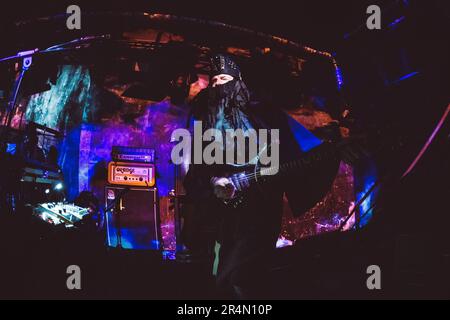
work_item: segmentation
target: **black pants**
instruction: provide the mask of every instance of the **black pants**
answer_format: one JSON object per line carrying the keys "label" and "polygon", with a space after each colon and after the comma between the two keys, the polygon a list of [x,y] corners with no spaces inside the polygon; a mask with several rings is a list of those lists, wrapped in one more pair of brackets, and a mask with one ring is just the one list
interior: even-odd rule
{"label": "black pants", "polygon": [[278,192],[266,196],[256,192],[249,195],[246,203],[241,207],[237,209],[228,208],[224,210],[220,230],[219,241],[220,245],[218,270],[217,275],[217,285],[223,293],[234,293],[236,298],[255,299],[260,298],[269,293],[269,272],[272,254],[274,252],[281,227],[282,203],[282,194]]}

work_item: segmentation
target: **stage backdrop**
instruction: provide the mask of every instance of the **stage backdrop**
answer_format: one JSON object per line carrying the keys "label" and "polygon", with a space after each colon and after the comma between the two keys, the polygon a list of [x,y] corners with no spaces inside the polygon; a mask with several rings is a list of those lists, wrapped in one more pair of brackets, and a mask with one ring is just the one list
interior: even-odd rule
{"label": "stage backdrop", "polygon": [[[61,131],[65,137],[58,146],[59,152],[59,162],[64,174],[68,200],[73,200],[81,191],[92,190],[100,199],[104,199],[103,190],[106,179],[106,167],[111,158],[111,148],[116,145],[154,148],[156,152],[157,186],[160,197],[167,197],[170,191],[175,188],[175,168],[170,162],[170,153],[172,146],[170,142],[171,133],[175,128],[185,127],[187,120],[188,106],[174,106],[168,97],[158,102],[126,97],[122,95],[132,84],[120,83],[113,73],[100,81],[95,80],[89,67],[78,65],[63,65],[58,68],[57,82],[50,86],[50,90],[20,99],[20,107],[14,120],[14,126],[19,127],[22,122],[33,121]],[[310,236],[323,232],[336,230],[355,202],[355,197],[352,168],[342,163],[337,177],[329,194],[309,212],[299,218],[293,218],[287,206],[283,222],[283,230],[280,236],[280,245],[290,244],[296,239]],[[309,130],[313,130],[330,122],[332,118],[322,110],[302,114],[303,108],[290,111],[291,116]],[[167,212],[161,212],[165,248],[173,250],[175,245],[173,230],[173,217]],[[203,75],[199,75],[199,79],[191,88],[191,92],[197,92],[208,84]]]}

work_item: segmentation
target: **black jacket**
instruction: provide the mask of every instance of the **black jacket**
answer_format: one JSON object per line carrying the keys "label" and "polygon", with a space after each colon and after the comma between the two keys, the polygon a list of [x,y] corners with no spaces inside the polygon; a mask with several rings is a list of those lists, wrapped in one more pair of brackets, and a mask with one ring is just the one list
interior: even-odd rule
{"label": "black jacket", "polygon": [[[301,171],[290,173],[277,182],[277,190],[285,192],[294,215],[298,216],[306,212],[321,200],[330,189],[338,170],[340,161],[333,149],[335,148],[328,143],[322,142],[284,112],[278,109],[257,103],[248,106],[245,112],[256,128],[279,129],[280,139],[280,165],[306,156],[311,152],[324,155],[315,159]],[[220,166],[196,165],[191,165],[184,182],[188,198],[191,202],[196,203],[214,198],[212,186],[210,182],[211,177],[220,175]],[[199,110],[192,111],[194,119],[199,119]]]}

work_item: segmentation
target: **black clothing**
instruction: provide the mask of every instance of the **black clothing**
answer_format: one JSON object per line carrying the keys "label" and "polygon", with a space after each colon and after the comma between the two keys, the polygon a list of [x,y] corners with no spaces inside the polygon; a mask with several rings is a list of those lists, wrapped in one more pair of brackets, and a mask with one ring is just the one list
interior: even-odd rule
{"label": "black clothing", "polygon": [[[245,298],[259,298],[265,288],[263,279],[267,278],[270,265],[270,259],[271,253],[275,248],[280,231],[283,200],[283,196],[285,192],[295,215],[302,214],[317,203],[327,192],[337,172],[339,162],[337,158],[328,157],[318,160],[309,167],[307,172],[291,173],[283,179],[272,178],[268,184],[269,188],[263,192],[256,188],[249,189],[246,195],[246,201],[237,208],[227,206],[213,194],[213,187],[210,181],[212,177],[220,177],[224,176],[222,165],[191,165],[184,182],[188,201],[201,207],[201,213],[213,215],[217,218],[217,240],[220,244],[219,263],[217,278],[217,284],[225,291],[232,291],[237,287],[247,293]],[[287,123],[287,115],[281,111],[259,105],[248,106],[245,110],[246,115],[254,128],[266,128],[279,129],[280,137],[280,164],[299,158],[304,154],[295,139]],[[199,115],[198,110],[193,109],[193,115]],[[330,148],[325,143],[318,148]]]}

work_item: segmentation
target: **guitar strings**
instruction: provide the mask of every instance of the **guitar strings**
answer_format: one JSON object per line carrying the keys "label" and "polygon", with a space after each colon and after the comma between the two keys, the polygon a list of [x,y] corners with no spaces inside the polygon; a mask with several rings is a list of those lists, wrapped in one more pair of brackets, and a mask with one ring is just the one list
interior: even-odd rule
{"label": "guitar strings", "polygon": [[[273,170],[275,170],[275,168],[271,167],[272,168],[262,169],[255,173],[247,174],[246,174],[242,176],[238,176],[234,179],[239,182],[255,178],[255,179],[263,174],[263,172],[267,172],[267,173]],[[300,164],[297,162],[293,162],[291,163],[285,164],[280,167],[284,169],[286,167]]]}
{"label": "guitar strings", "polygon": [[[310,155],[312,156],[301,159],[300,159],[281,165],[280,168],[283,169],[287,167],[296,166],[307,164],[309,164],[316,157],[321,155],[313,154]],[[276,169],[272,167],[270,167],[272,168],[262,169],[255,173],[247,174],[246,174],[242,176],[238,176],[234,179],[238,182],[246,181],[247,180],[251,179],[255,179],[263,174],[261,173],[265,171],[270,172],[268,171]]]}

